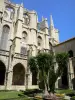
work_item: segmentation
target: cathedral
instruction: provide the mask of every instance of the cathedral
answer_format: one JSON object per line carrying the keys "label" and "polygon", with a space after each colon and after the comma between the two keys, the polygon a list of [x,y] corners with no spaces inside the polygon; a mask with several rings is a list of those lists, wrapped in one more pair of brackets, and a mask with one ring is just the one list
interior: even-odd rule
{"label": "cathedral", "polygon": [[[42,19],[39,23],[38,18],[38,16],[36,12],[36,11],[33,10],[31,11],[25,8],[24,9],[23,3],[19,4],[15,4],[11,2],[9,1],[11,0],[0,0],[0,90],[6,90],[4,89],[11,90],[25,90],[26,88],[26,87],[30,89],[33,88],[38,88],[36,76],[36,73],[35,75],[30,72],[27,65],[28,65],[27,60],[29,57],[30,56],[35,56],[40,52],[51,52],[53,51],[55,53],[64,52],[68,52],[70,55],[68,64],[68,68],[65,70],[66,76],[62,75],[62,77],[59,77],[56,83],[56,88],[60,88],[65,87],[72,88],[72,84],[71,81],[74,77],[75,67],[75,59],[74,57],[75,53],[75,49],[74,45],[75,41],[75,38],[70,39],[65,41],[61,43],[59,41],[59,30],[54,27],[54,25],[52,15],[50,17],[50,26],[48,26],[48,23],[47,18],[42,17]],[[54,65],[57,66],[57,63]],[[64,81],[65,79],[65,83]]]}

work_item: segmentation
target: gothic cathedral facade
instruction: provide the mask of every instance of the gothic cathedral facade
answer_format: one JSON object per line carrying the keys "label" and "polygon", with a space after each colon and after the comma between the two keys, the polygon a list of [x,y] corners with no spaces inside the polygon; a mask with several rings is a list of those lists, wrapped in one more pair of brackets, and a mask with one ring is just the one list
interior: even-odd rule
{"label": "gothic cathedral facade", "polygon": [[[0,90],[6,89],[11,90],[25,90],[27,84],[28,88],[38,88],[38,84],[33,80],[37,78],[33,76],[36,76],[31,74],[33,73],[29,72],[28,74],[27,69],[27,60],[29,56],[34,56],[39,52],[51,52],[54,47],[55,49],[56,50],[57,50],[59,42],[59,33],[58,29],[55,28],[53,22],[52,16],[50,16],[50,26],[48,26],[48,23],[47,18],[42,18],[41,22],[38,21],[38,16],[36,12],[36,11],[33,10],[31,11],[25,8],[24,9],[23,3],[19,4],[16,4],[12,3],[8,0],[0,0]],[[28,82],[27,80],[28,78]]]}

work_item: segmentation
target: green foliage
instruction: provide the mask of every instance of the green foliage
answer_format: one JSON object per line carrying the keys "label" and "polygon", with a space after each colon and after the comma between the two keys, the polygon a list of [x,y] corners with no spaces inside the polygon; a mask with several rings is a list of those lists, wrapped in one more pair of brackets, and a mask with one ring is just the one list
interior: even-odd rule
{"label": "green foliage", "polygon": [[74,96],[70,98],[72,99],[70,100],[75,100],[75,96]]}
{"label": "green foliage", "polygon": [[[54,54],[44,53],[40,53],[35,57],[31,57],[29,60],[29,64],[31,72],[37,71],[35,72],[39,73],[36,75],[39,75],[39,81],[44,83],[44,89],[47,88],[47,91],[50,87],[50,91],[53,92],[54,92],[55,83],[58,77],[62,75],[64,68],[67,67],[68,55],[67,53],[60,53],[55,55],[57,56],[52,55]],[[58,67],[56,71],[55,72],[54,68],[55,70],[54,65],[55,64],[54,59],[56,59],[57,64],[58,62]]]}
{"label": "green foliage", "polygon": [[69,57],[67,53],[58,53],[60,54],[56,54],[56,61],[58,64],[58,68],[56,72],[57,77],[61,76],[65,67],[67,67],[68,57]]}
{"label": "green foliage", "polygon": [[53,92],[54,93],[55,86],[56,78],[56,74],[54,70],[55,69],[51,70],[50,69],[49,78],[49,84],[50,92]]}
{"label": "green foliage", "polygon": [[[49,74],[50,72],[49,71],[53,69],[53,60],[54,60],[54,56],[52,54],[49,54],[49,53],[41,53],[37,55],[36,59],[37,58],[37,64],[39,66],[39,69],[40,71],[39,71],[39,78],[42,83],[44,86],[43,86],[43,90],[45,88],[45,84],[47,86],[47,89],[48,89],[48,83],[49,83],[48,77],[49,78]],[[43,84],[44,83],[44,84]]]}
{"label": "green foliage", "polygon": [[37,66],[36,57],[30,57],[28,63],[30,67],[31,72],[35,72],[33,71],[37,72],[38,70]]}
{"label": "green foliage", "polygon": [[67,94],[75,92],[74,90],[66,89],[60,89],[62,90],[57,90],[54,92],[62,94],[64,93]]}
{"label": "green foliage", "polygon": [[53,55],[48,53],[42,53],[38,54],[36,58],[37,58],[37,63],[39,67],[40,70],[45,70],[46,74],[47,74],[50,67],[51,65],[52,67],[53,59]]}

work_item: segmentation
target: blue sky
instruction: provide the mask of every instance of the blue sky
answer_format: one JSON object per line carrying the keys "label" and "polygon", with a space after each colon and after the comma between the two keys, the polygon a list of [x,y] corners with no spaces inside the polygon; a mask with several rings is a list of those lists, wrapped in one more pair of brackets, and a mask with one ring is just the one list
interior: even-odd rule
{"label": "blue sky", "polygon": [[50,25],[50,14],[52,14],[54,22],[55,28],[58,28],[60,32],[59,34],[60,38],[60,42],[62,42],[75,36],[75,0],[11,0],[12,1],[16,3],[21,3],[23,1],[24,3],[24,7],[30,10],[35,10],[37,12],[39,20],[40,21],[42,16],[46,17],[47,19],[48,17],[48,21]]}

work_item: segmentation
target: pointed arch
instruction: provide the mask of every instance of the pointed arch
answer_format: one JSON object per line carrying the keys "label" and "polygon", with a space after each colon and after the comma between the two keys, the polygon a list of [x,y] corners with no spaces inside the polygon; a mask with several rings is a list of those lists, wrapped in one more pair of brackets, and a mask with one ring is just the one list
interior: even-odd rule
{"label": "pointed arch", "polygon": [[13,68],[13,77],[12,84],[15,85],[24,85],[25,79],[25,70],[24,66],[20,63],[16,64]]}
{"label": "pointed arch", "polygon": [[42,37],[40,36],[38,36],[38,46],[41,46],[42,44]]}
{"label": "pointed arch", "polygon": [[6,10],[10,12],[10,19],[12,20],[14,18],[15,10],[12,6],[6,6]]}
{"label": "pointed arch", "polygon": [[9,32],[10,32],[10,28],[7,24],[3,26],[2,34],[1,37],[0,48],[4,50],[6,50],[8,42]]}
{"label": "pointed arch", "polygon": [[73,52],[74,51],[70,50],[68,52],[70,58],[73,57]]}
{"label": "pointed arch", "polygon": [[5,76],[6,68],[4,63],[0,60],[0,85],[4,85],[5,80]]}
{"label": "pointed arch", "polygon": [[26,31],[23,31],[22,34],[22,42],[23,42],[27,43],[28,37],[28,35]]}

